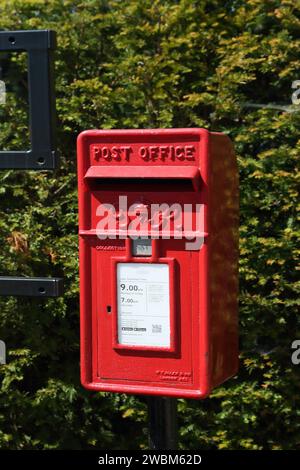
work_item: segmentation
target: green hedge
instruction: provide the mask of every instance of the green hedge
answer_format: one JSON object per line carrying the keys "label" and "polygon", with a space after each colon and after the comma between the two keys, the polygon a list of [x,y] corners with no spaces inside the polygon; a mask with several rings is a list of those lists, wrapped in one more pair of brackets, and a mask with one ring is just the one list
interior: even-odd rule
{"label": "green hedge", "polygon": [[[56,55],[58,130],[61,168],[54,173],[0,171],[0,274],[65,275],[66,292],[63,298],[44,300],[0,298],[0,338],[7,343],[9,364],[0,367],[0,448],[5,449],[127,449],[147,446],[146,408],[142,401],[132,396],[93,393],[83,390],[79,382],[77,198],[75,145],[78,132],[90,128],[203,127],[228,133],[235,143],[239,163],[241,196],[240,267],[240,323],[241,355],[239,375],[218,389],[204,402],[179,400],[180,424],[180,446],[184,449],[300,449],[300,367],[291,363],[291,342],[300,337],[300,323],[297,308],[299,289],[295,274],[297,251],[297,164],[299,153],[300,106],[280,110],[280,105],[291,105],[292,82],[300,78],[300,4],[292,0],[163,0],[0,0],[0,28],[10,30],[51,28],[58,32],[58,49]],[[0,148],[26,145],[26,99],[20,94],[8,95],[8,105],[0,108]],[[13,64],[22,82],[25,76],[26,64],[23,57],[16,57]],[[272,103],[279,108],[253,106]]]}

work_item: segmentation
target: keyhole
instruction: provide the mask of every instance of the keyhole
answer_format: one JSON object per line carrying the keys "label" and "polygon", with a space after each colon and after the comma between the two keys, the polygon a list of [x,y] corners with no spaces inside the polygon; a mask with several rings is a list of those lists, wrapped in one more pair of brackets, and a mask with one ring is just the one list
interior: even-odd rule
{"label": "keyhole", "polygon": [[109,305],[108,304],[106,308],[107,312],[108,313],[110,314],[111,312],[111,306]]}

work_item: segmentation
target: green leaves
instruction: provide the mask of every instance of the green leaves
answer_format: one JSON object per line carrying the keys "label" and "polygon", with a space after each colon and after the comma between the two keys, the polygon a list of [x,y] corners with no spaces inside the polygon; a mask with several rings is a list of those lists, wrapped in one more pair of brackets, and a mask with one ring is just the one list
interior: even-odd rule
{"label": "green leaves", "polygon": [[[214,391],[211,397],[202,402],[179,400],[180,446],[186,449],[300,449],[299,406],[299,367],[291,363],[291,342],[300,338],[299,300],[299,283],[296,276],[299,230],[298,179],[300,108],[291,105],[292,82],[299,79],[299,4],[293,0],[254,0],[208,1],[72,0],[47,2],[36,0],[0,0],[1,29],[55,29],[58,34],[58,49],[55,56],[59,148],[62,162],[60,169],[53,174],[49,173],[3,171],[0,175],[0,258],[1,274],[48,275],[64,275],[66,292],[63,298],[43,300],[0,298],[0,338],[7,343],[9,365],[0,367],[0,448],[25,449],[147,448],[146,403],[133,396],[94,393],[84,390],[79,383],[78,263],[77,223],[76,138],[80,131],[90,128],[203,127],[228,134],[234,140],[240,172],[241,237],[240,242],[240,326],[241,348],[239,375]],[[24,95],[9,95],[6,108],[0,107],[0,149],[10,144],[24,149],[26,141],[27,110]],[[13,60],[19,76],[26,77],[26,60],[22,57]]]}

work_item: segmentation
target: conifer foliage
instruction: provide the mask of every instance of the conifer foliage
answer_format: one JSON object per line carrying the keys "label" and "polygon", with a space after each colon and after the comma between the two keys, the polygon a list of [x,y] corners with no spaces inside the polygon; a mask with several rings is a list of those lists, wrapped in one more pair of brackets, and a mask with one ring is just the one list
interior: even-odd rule
{"label": "conifer foliage", "polygon": [[[0,172],[0,275],[64,275],[66,290],[64,297],[57,299],[32,299],[0,298],[0,339],[6,342],[8,354],[7,365],[0,367],[0,449],[130,449],[147,447],[146,407],[142,400],[132,396],[93,393],[83,390],[79,383],[78,272],[77,203],[75,143],[79,131],[92,128],[200,127],[226,132],[234,141],[239,163],[241,198],[240,259],[240,370],[238,376],[217,389],[204,402],[179,400],[180,446],[184,449],[300,449],[300,365],[291,363],[292,341],[300,339],[299,288],[295,273],[297,254],[297,166],[299,154],[300,105],[292,104],[293,82],[300,79],[300,3],[292,0],[0,0],[0,28],[7,30],[34,29],[55,29],[58,35],[58,47],[55,57],[59,147],[62,167],[55,172],[19,172],[8,170]],[[27,105],[25,93],[9,90],[5,106],[0,104],[0,148],[26,148]],[[7,76],[19,77],[20,91],[26,76],[26,59],[21,55],[7,61]]]}

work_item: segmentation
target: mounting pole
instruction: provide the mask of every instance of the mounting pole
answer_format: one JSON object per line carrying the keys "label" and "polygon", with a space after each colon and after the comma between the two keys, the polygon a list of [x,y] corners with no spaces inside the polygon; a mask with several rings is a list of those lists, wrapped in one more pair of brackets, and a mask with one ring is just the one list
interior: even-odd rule
{"label": "mounting pole", "polygon": [[149,431],[149,447],[153,450],[177,450],[178,431],[177,416],[177,398],[158,397],[150,396],[147,397],[148,409]]}

